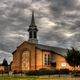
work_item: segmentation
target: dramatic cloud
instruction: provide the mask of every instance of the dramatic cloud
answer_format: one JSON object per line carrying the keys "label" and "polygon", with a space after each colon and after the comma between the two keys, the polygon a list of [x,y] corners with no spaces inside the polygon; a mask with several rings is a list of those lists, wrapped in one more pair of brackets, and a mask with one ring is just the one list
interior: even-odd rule
{"label": "dramatic cloud", "polygon": [[0,0],[0,56],[2,56],[2,58],[0,58],[0,62],[6,57],[10,63],[12,57],[11,53],[15,50],[17,46],[21,44],[23,41],[28,40],[28,34],[27,30],[30,23],[31,17],[31,13],[33,8],[35,12],[35,16],[36,24],[37,25],[39,30],[38,34],[38,38],[40,43],[49,45],[59,47],[67,48],[74,47],[80,49],[80,0],[32,0]]}

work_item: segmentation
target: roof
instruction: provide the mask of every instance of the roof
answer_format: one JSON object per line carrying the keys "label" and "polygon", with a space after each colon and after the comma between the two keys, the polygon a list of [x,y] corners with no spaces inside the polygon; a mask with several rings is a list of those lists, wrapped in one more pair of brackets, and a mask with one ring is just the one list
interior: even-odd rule
{"label": "roof", "polygon": [[61,55],[64,56],[66,55],[67,49],[62,48],[58,47],[49,46],[40,44],[37,44],[36,47],[42,50],[47,50],[45,51],[49,50],[47,51],[52,51]]}
{"label": "roof", "polygon": [[13,54],[17,51],[16,50],[11,53]]}
{"label": "roof", "polygon": [[[42,50],[49,51],[53,51],[51,52],[57,53],[63,56],[66,56],[67,49],[58,47],[50,46],[40,44],[36,44],[36,47]],[[26,42],[29,43],[29,42],[25,41],[25,42],[23,42],[20,46]],[[17,51],[16,50],[11,54],[15,55],[13,54]],[[30,43],[30,44],[34,44],[32,43]],[[19,46],[18,45],[18,47],[19,47]]]}

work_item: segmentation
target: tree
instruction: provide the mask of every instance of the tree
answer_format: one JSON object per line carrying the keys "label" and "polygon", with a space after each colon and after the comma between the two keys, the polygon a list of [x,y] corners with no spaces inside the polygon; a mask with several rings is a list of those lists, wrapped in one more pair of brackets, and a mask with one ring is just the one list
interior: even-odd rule
{"label": "tree", "polygon": [[67,53],[66,60],[69,64],[70,66],[74,67],[74,71],[75,71],[75,67],[76,67],[80,65],[80,51],[76,49],[72,48],[73,49],[68,49]]}
{"label": "tree", "polygon": [[7,71],[8,71],[8,63],[6,59],[4,58],[2,65],[3,67],[4,65],[4,70]]}
{"label": "tree", "polygon": [[2,65],[3,66],[8,66],[8,63],[6,59],[4,58]]}

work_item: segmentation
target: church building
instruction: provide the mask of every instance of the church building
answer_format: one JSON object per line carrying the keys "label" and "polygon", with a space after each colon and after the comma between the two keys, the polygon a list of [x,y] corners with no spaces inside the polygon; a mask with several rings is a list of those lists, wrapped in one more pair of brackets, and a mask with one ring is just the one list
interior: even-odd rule
{"label": "church building", "polygon": [[33,10],[32,13],[31,23],[28,29],[29,36],[29,40],[28,41],[24,41],[21,45],[19,45],[16,49],[12,54],[13,54],[13,62],[11,66],[12,71],[16,70],[19,71],[35,70],[38,70],[42,68],[55,69],[72,69],[70,65],[69,67],[69,64],[66,62],[65,57],[67,50],[62,48],[50,46],[45,45],[41,44],[38,43],[37,35],[38,29],[38,28],[35,23],[34,12]]}

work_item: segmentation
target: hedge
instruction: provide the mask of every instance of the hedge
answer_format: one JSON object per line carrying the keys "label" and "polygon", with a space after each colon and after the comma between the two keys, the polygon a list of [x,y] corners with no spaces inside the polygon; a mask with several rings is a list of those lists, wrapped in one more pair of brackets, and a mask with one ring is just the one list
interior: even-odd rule
{"label": "hedge", "polygon": [[59,69],[61,70],[53,69],[49,69],[43,68],[43,69],[32,71],[34,70],[28,71],[14,71],[13,74],[21,74],[22,73],[23,74],[36,76],[43,75],[48,75],[61,74],[69,74],[69,70],[67,69]]}
{"label": "hedge", "polygon": [[69,74],[69,70],[67,69],[63,69],[59,70],[53,69],[55,70],[40,70],[30,71],[25,74],[30,75],[37,75],[35,76],[44,75],[48,75],[61,74]]}

